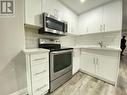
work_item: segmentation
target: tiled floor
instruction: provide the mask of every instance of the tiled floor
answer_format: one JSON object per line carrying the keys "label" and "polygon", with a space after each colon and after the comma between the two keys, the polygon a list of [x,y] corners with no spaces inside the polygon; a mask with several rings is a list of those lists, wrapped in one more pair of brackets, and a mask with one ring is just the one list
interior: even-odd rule
{"label": "tiled floor", "polygon": [[120,70],[119,74],[117,87],[115,87],[107,83],[97,79],[89,76],[80,72],[76,74],[73,78],[61,87],[59,88],[54,92],[49,95],[127,95],[127,55],[126,55],[121,58]]}

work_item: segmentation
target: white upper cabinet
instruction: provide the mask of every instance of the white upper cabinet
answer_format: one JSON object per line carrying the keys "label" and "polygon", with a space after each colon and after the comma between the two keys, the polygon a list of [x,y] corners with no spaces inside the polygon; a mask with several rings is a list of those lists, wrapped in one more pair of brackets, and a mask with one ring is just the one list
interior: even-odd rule
{"label": "white upper cabinet", "polygon": [[78,16],[65,6],[62,4],[57,0],[43,0],[42,11],[45,12],[46,12],[58,18],[58,19],[66,21],[68,24],[68,33],[69,33],[73,34],[77,32],[77,26]]}
{"label": "white upper cabinet", "polygon": [[57,4],[55,5],[58,18],[67,22],[68,24],[68,33],[75,34],[77,31],[77,26],[78,16],[65,6],[58,1],[54,4]]}
{"label": "white upper cabinet", "polygon": [[102,12],[103,12],[102,8],[98,8],[94,10],[89,12],[89,16],[87,21],[88,25],[88,33],[92,33],[101,32],[102,30],[101,31],[102,17]]}
{"label": "white upper cabinet", "polygon": [[86,13],[87,14],[83,14],[83,15],[79,17],[78,27],[78,31],[77,34],[87,34],[88,32],[88,23],[87,22],[88,18],[88,14]]}
{"label": "white upper cabinet", "polygon": [[47,13],[56,17],[61,20],[63,20],[67,22],[68,24],[68,33],[75,34],[77,31],[77,26],[78,16],[65,6],[62,4],[57,0],[25,0],[25,24],[29,25],[42,27],[42,20],[41,16],[43,12],[47,12]]}
{"label": "white upper cabinet", "polygon": [[58,13],[57,12],[56,6],[57,2],[56,0],[42,0],[42,11],[47,13],[51,15],[57,16]]}
{"label": "white upper cabinet", "polygon": [[118,0],[118,1],[113,2],[104,6],[103,21],[103,29],[104,27],[103,31],[105,32],[112,31],[121,30],[122,28],[122,2]]}
{"label": "white upper cabinet", "polygon": [[79,22],[78,27],[80,34],[86,34],[100,32],[102,31],[102,27],[101,29],[102,25],[103,9],[102,7],[95,9],[87,12],[79,16],[79,20],[78,24]]}
{"label": "white upper cabinet", "polygon": [[41,21],[42,7],[42,0],[25,0],[25,24],[31,25],[34,26],[40,26],[41,27],[42,26]]}
{"label": "white upper cabinet", "polygon": [[119,32],[122,28],[122,1],[120,0],[116,0],[118,1],[114,1],[107,4],[98,8],[91,10],[79,16],[79,20],[78,25],[79,32],[76,33],[79,34],[77,33],[83,34],[95,33],[100,32],[105,32],[118,31],[119,29]]}

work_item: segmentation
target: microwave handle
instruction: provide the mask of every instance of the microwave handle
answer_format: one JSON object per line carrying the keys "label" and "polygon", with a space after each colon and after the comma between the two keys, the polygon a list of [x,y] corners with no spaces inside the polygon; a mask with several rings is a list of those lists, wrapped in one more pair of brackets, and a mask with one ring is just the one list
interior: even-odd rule
{"label": "microwave handle", "polygon": [[43,13],[42,16],[43,27],[45,28],[46,26],[46,17],[49,15],[47,13]]}
{"label": "microwave handle", "polygon": [[64,32],[67,32],[68,26],[66,21],[65,23],[65,28]]}

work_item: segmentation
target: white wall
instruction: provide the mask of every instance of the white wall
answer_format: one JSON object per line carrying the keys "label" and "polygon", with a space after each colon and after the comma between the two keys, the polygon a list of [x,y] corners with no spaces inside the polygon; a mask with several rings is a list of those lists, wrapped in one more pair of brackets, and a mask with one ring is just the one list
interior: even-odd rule
{"label": "white wall", "polygon": [[23,13],[24,9],[23,4],[23,0],[15,0],[16,2],[16,13],[15,17],[11,18],[0,18],[0,52],[0,95],[9,95],[9,94],[21,89],[25,88],[26,86],[26,81],[25,76],[26,78],[25,71],[25,65],[23,59],[23,53],[22,55],[21,50],[25,48],[24,24],[24,17]]}

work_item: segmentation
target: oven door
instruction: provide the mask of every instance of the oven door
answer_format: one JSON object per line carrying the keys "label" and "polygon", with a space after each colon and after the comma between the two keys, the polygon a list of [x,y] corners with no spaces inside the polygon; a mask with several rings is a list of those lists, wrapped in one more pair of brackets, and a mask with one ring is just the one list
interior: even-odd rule
{"label": "oven door", "polygon": [[70,71],[72,71],[72,50],[73,52],[72,48],[71,50],[56,51],[50,53],[50,81],[52,81],[61,76],[65,74]]}

